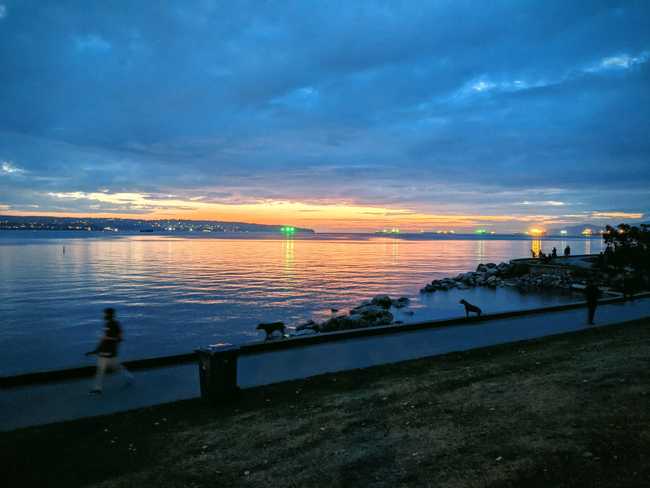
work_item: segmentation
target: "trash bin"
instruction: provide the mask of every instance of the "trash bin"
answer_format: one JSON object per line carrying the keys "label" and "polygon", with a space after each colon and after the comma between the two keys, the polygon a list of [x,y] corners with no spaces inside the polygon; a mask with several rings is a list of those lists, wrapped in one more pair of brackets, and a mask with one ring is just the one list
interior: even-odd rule
{"label": "trash bin", "polygon": [[216,404],[222,403],[231,400],[237,396],[239,389],[237,385],[237,359],[239,351],[239,346],[225,345],[223,346],[210,346],[196,350],[198,358],[200,383],[201,397],[211,403]]}

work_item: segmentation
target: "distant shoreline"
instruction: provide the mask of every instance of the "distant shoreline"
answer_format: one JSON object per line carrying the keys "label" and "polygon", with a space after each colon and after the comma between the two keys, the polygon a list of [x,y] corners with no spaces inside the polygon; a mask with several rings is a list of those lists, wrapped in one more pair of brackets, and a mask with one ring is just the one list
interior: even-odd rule
{"label": "distant shoreline", "polygon": [[116,231],[100,229],[44,228],[22,228],[4,227],[0,226],[0,235],[11,232],[40,234],[53,233],[63,233],[65,237],[83,235],[90,237],[121,237],[144,236],[196,238],[241,237],[276,237],[280,239],[299,239],[357,238],[366,239],[372,238],[401,241],[432,240],[474,240],[478,241],[519,240],[598,240],[602,239],[602,235],[553,235],[535,236],[513,233],[482,235],[467,233],[444,234],[432,233],[412,233],[386,234],[371,232],[335,232],[297,231],[290,235],[286,235],[279,231],[271,230],[211,231],[157,230],[148,231],[130,230],[120,230]]}
{"label": "distant shoreline", "polygon": [[145,233],[157,233],[191,232],[218,233],[258,232],[279,233],[285,235],[293,235],[298,233],[315,234],[313,229],[297,227],[286,224],[259,224],[255,223],[207,220],[165,219],[127,219],[123,218],[75,217],[19,216],[0,215],[0,230],[21,230],[74,231],[87,232],[92,231],[114,233],[124,232]]}

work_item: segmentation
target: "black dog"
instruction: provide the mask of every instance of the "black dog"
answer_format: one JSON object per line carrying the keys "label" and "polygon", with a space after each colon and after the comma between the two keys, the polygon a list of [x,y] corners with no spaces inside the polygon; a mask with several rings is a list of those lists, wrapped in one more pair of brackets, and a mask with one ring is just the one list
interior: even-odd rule
{"label": "black dog", "polygon": [[465,308],[466,316],[468,319],[470,312],[476,313],[479,317],[480,317],[482,313],[482,310],[478,307],[469,303],[465,300],[463,299],[458,302],[462,304],[463,304]]}
{"label": "black dog", "polygon": [[282,337],[284,336],[285,330],[285,326],[283,322],[275,322],[271,323],[261,323],[257,326],[256,330],[264,330],[266,334],[265,340],[271,339],[272,334],[276,331],[280,331]]}

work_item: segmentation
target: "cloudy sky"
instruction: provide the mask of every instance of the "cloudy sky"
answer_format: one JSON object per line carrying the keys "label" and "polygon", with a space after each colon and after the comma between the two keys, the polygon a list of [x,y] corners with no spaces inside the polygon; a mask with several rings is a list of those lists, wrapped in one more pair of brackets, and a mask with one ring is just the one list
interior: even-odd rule
{"label": "cloudy sky", "polygon": [[567,223],[648,220],[650,199],[650,1],[611,1],[354,1],[98,1],[58,2],[0,0],[0,213],[204,218],[304,225],[321,230],[374,230],[387,226],[424,230],[483,227],[500,231]]}

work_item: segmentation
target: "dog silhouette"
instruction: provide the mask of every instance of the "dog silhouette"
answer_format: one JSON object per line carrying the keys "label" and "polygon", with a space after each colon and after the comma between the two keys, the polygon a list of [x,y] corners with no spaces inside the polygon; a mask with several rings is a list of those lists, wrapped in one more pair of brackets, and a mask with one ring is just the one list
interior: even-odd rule
{"label": "dog silhouette", "polygon": [[463,299],[462,299],[458,302],[465,306],[466,317],[469,318],[469,314],[472,313],[476,313],[479,318],[482,314],[482,310],[479,307],[472,304]]}

